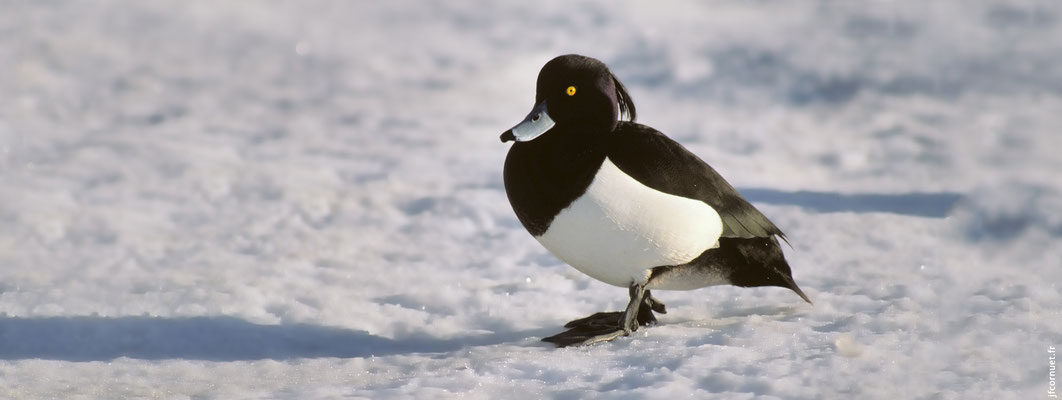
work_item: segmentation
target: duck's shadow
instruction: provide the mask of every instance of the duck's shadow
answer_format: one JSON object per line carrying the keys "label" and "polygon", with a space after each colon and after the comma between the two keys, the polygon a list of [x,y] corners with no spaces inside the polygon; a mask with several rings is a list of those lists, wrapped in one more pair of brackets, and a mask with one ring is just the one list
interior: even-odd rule
{"label": "duck's shadow", "polygon": [[41,359],[75,361],[106,361],[124,357],[149,360],[182,359],[217,361],[259,360],[264,359],[284,360],[300,358],[353,358],[400,354],[450,352],[468,346],[489,345],[521,340],[542,333],[537,331],[490,334],[444,339],[425,336],[396,340],[373,335],[367,332],[334,327],[300,324],[262,325],[231,317],[192,317],[188,318],[126,317],[113,318],[84,316],[80,317],[19,318],[13,317],[0,318],[0,360]]}
{"label": "duck's shadow", "polygon": [[738,191],[749,201],[770,204],[793,205],[817,212],[881,212],[916,216],[941,218],[946,217],[963,197],[961,194],[945,192],[935,193],[917,192],[893,194],[866,193],[860,194],[846,194],[826,192],[802,191],[791,192],[760,188],[743,188]]}

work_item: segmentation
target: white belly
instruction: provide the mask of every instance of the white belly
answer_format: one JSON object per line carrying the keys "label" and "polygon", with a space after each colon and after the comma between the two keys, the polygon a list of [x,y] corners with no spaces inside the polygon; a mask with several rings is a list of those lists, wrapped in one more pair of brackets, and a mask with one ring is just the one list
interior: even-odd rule
{"label": "white belly", "polygon": [[554,255],[580,271],[596,279],[616,286],[627,287],[634,283],[646,283],[652,267],[683,264],[690,261],[709,248],[715,247],[722,232],[722,222],[716,211],[704,202],[664,193],[646,186],[624,173],[606,158],[585,194],[556,216],[547,231],[536,239]]}

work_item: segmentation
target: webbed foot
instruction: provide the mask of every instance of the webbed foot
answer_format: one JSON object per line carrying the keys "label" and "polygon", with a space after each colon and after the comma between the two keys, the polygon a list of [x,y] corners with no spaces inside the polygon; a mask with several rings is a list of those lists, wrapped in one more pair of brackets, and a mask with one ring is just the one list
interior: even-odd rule
{"label": "webbed foot", "polygon": [[613,340],[618,337],[626,336],[637,330],[639,326],[648,326],[658,321],[652,312],[666,313],[666,308],[664,304],[652,296],[650,292],[639,285],[631,286],[631,300],[626,310],[622,312],[599,312],[589,316],[568,322],[565,326],[568,330],[556,335],[544,338],[543,341],[553,343],[559,347],[565,347],[575,345],[586,345]]}

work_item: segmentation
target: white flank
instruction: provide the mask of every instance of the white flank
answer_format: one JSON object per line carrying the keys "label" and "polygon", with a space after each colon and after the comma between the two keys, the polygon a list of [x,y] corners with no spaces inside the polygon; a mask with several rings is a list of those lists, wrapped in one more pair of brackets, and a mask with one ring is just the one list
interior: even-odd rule
{"label": "white flank", "polygon": [[686,263],[717,244],[722,231],[722,222],[716,211],[704,202],[664,193],[646,186],[624,173],[606,158],[586,193],[557,215],[547,231],[537,238],[540,243],[560,259],[589,276],[609,284],[626,287],[635,282],[644,284],[652,267]]}

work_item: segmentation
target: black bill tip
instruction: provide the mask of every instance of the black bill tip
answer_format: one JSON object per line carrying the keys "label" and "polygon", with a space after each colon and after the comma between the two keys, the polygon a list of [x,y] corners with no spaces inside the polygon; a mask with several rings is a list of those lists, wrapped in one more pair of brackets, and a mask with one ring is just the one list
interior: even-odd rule
{"label": "black bill tip", "polygon": [[513,134],[512,130],[507,130],[509,131],[504,132],[500,137],[501,142],[504,143],[509,141],[513,141],[516,139],[514,134]]}

